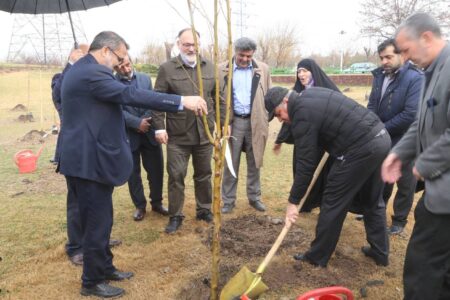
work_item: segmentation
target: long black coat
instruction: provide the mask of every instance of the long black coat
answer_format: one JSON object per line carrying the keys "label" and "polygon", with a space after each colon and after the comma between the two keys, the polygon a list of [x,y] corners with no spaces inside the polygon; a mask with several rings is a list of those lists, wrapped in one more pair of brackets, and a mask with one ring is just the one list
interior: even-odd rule
{"label": "long black coat", "polygon": [[354,101],[338,92],[323,88],[313,87],[304,91],[300,94],[293,92],[289,98],[288,107],[288,112],[291,122],[291,128],[297,150],[295,159],[296,167],[295,179],[290,193],[289,202],[297,204],[304,195],[311,180],[315,169],[321,158],[322,149],[328,152],[331,157],[345,160],[346,152],[373,139],[377,132],[385,127],[376,115]]}

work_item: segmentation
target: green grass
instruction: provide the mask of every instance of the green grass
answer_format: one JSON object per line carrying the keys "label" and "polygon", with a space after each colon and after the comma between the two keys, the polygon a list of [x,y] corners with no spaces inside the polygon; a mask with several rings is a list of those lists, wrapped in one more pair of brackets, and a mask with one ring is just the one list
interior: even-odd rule
{"label": "green grass", "polygon": [[[18,140],[31,130],[49,129],[57,120],[50,94],[50,78],[54,74],[50,71],[33,71],[0,73],[0,253],[0,299],[78,299],[81,270],[69,264],[64,252],[64,245],[66,241],[66,190],[64,177],[54,172],[54,166],[47,161],[53,156],[56,137],[51,135],[44,140],[45,147],[39,160],[37,172],[20,175],[13,161],[14,154],[21,149],[37,150],[42,144],[37,141]],[[204,243],[205,236],[196,232],[207,226],[195,220],[193,169],[189,167],[185,182],[186,197],[184,211],[186,216],[181,233],[170,236],[162,233],[168,219],[150,212],[142,222],[133,222],[132,215],[134,208],[126,185],[116,188],[113,195],[114,211],[114,223],[112,237],[122,239],[123,245],[114,250],[115,262],[118,266],[136,272],[136,277],[131,281],[118,285],[127,289],[127,294],[123,299],[171,299],[178,294],[182,285],[208,271],[209,265],[209,250]],[[279,156],[273,155],[271,148],[280,124],[275,120],[270,124],[269,138],[261,174],[262,198],[268,208],[267,214],[283,217],[292,180],[292,146],[284,145]],[[224,216],[224,220],[254,212],[247,204],[245,188],[246,162],[244,156],[241,161],[237,206],[234,216]],[[20,103],[28,107],[38,121],[31,123],[22,123],[15,120],[21,112],[14,112],[9,109]],[[352,87],[348,94],[362,102],[366,87]],[[164,176],[164,202],[167,206],[167,174]],[[275,290],[264,299],[279,299]],[[279,290],[292,298],[296,291]],[[302,224],[305,229],[314,226]],[[144,184],[147,196],[149,188]]]}

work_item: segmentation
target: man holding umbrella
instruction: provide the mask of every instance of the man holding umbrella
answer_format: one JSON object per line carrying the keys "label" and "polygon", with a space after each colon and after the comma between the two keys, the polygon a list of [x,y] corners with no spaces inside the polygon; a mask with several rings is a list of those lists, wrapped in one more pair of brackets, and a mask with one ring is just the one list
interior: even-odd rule
{"label": "man holding umbrella", "polygon": [[65,76],[62,87],[62,109],[65,120],[62,132],[64,143],[62,143],[59,171],[66,176],[69,191],[76,196],[80,212],[83,237],[83,269],[81,294],[86,296],[113,297],[122,295],[125,290],[107,284],[106,281],[127,279],[132,277],[134,273],[118,271],[113,264],[113,256],[108,244],[113,223],[113,215],[112,194],[115,186],[122,185],[128,180],[133,167],[131,151],[126,134],[124,118],[121,105],[128,105],[172,112],[188,109],[200,114],[207,113],[206,102],[199,96],[182,96],[159,93],[123,84],[116,80],[112,73],[113,68],[121,64],[127,55],[128,46],[124,39],[113,32],[106,31],[98,34],[91,44],[88,54],[77,62]]}

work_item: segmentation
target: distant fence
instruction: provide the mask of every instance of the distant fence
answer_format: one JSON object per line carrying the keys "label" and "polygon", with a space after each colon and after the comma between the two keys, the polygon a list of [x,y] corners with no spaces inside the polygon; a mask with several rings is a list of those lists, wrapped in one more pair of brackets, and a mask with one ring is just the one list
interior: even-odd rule
{"label": "distant fence", "polygon": [[[371,86],[373,77],[372,74],[332,74],[328,75],[333,82],[337,85],[344,86]],[[295,75],[272,75],[271,78],[273,83],[280,83],[289,85],[293,85],[295,82]]]}

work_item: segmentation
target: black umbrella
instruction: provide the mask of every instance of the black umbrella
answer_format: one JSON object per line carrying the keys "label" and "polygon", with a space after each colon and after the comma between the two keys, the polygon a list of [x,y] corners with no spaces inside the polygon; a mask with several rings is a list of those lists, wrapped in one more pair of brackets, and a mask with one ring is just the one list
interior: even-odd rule
{"label": "black umbrella", "polygon": [[78,48],[78,44],[76,38],[71,16],[71,12],[75,11],[86,10],[92,8],[110,5],[121,0],[0,0],[0,10],[11,13],[34,14],[59,14],[67,12],[68,13],[74,40],[75,48]]}

